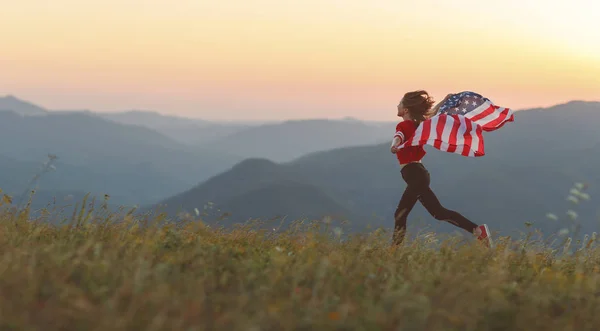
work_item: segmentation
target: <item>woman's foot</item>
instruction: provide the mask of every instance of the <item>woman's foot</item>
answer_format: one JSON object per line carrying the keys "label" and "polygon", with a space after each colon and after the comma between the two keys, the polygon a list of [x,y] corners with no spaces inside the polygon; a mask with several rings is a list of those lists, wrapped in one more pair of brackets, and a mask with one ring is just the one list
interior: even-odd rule
{"label": "woman's foot", "polygon": [[474,234],[476,235],[478,240],[479,240],[483,243],[488,247],[492,247],[492,242],[491,235],[489,229],[486,224],[484,224],[479,226],[474,230]]}

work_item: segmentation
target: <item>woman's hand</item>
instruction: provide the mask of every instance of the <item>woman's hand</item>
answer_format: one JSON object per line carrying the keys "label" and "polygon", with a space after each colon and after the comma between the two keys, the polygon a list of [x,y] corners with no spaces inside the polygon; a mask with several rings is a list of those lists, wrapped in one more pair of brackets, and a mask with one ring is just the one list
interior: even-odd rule
{"label": "woman's hand", "polygon": [[394,154],[398,152],[398,147],[401,143],[401,138],[397,136],[395,136],[392,141],[392,143],[390,149],[391,153]]}
{"label": "woman's hand", "polygon": [[455,95],[453,94],[448,94],[444,99],[436,104],[433,108],[434,112],[437,113],[437,112],[443,103],[449,99],[451,97]]}

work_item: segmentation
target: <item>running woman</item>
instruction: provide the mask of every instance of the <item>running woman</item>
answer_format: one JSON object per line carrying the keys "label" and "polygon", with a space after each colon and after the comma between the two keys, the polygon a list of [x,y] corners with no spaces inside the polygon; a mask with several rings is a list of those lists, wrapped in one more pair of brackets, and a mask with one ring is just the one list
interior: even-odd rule
{"label": "running woman", "polygon": [[408,215],[418,200],[436,220],[448,222],[474,235],[486,245],[490,247],[492,243],[487,225],[477,225],[456,211],[444,208],[430,187],[430,174],[421,161],[426,153],[423,146],[406,146],[401,149],[397,149],[401,144],[411,139],[421,122],[436,114],[441,104],[453,95],[448,96],[434,107],[434,101],[426,91],[418,90],[405,94],[397,107],[397,116],[404,119],[397,125],[390,152],[396,155],[401,167],[401,174],[407,186],[400,200],[394,215],[395,221],[393,240],[393,245],[400,245],[404,240]]}

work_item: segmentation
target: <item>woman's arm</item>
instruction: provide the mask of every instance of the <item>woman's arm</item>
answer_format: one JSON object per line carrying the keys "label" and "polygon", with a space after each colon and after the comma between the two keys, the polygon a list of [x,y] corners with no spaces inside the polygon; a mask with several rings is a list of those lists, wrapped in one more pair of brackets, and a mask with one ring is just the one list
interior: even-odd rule
{"label": "woman's arm", "polygon": [[394,154],[398,152],[397,147],[401,144],[402,140],[401,137],[397,136],[396,135],[393,139],[391,146],[391,153]]}
{"label": "woman's arm", "polygon": [[444,99],[436,104],[432,109],[433,113],[436,114],[443,103],[447,101],[448,99],[454,95],[455,94],[448,94]]}
{"label": "woman's arm", "polygon": [[397,147],[401,145],[404,142],[405,136],[404,132],[403,127],[405,124],[404,120],[403,122],[398,123],[396,127],[396,132],[394,135],[392,142],[391,149],[391,153],[395,154],[395,153],[399,152]]}

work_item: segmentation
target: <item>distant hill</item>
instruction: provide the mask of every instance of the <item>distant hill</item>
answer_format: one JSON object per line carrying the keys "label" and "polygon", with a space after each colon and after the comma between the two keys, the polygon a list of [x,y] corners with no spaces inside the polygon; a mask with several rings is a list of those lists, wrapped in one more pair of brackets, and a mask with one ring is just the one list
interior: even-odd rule
{"label": "distant hill", "polygon": [[215,202],[212,216],[219,217],[223,214],[218,211],[224,211],[233,215],[225,223],[230,224],[256,218],[261,219],[285,218],[289,219],[310,218],[320,218],[326,216],[332,216],[346,219],[353,213],[319,189],[316,185],[310,184],[308,180],[299,176],[297,171],[264,159],[248,159],[236,165],[229,171],[212,178],[204,183],[169,199],[163,201],[157,206],[163,211],[175,216],[180,211],[192,213],[197,209],[204,211],[206,206]]}
{"label": "distant hill", "polygon": [[[177,177],[159,172],[150,167],[129,167],[122,165],[102,170],[92,166],[79,166],[68,164],[59,159],[55,163],[56,170],[44,174],[38,181],[38,186],[43,192],[50,194],[73,191],[90,193],[100,196],[108,194],[112,197],[111,201],[117,204],[131,205],[155,202],[188,186],[188,182]],[[41,170],[44,157],[40,157],[38,161],[21,161],[0,155],[0,189],[11,195],[17,196],[27,189],[30,182]],[[44,195],[36,194],[36,201],[45,199]],[[41,201],[42,205],[48,201]]]}
{"label": "distant hill", "polygon": [[0,97],[0,111],[11,111],[21,115],[41,115],[46,114],[47,110],[39,106],[33,104],[29,102],[21,100],[11,95],[9,95],[4,97]]}
{"label": "distant hill", "polygon": [[[499,132],[486,135],[486,149],[489,154],[501,158],[510,156],[535,161],[552,162],[557,156],[557,151],[567,151],[592,147],[600,143],[600,136],[598,129],[600,125],[600,102],[594,102],[573,101],[566,103],[547,108],[539,108],[521,111],[517,112],[518,122],[502,128]],[[530,152],[535,149],[535,158]],[[510,145],[510,149],[504,148]]]}
{"label": "distant hill", "polygon": [[386,125],[377,125],[355,120],[318,120],[297,120],[280,123],[263,125],[245,129],[220,139],[214,140],[202,146],[206,148],[234,152],[244,157],[253,158],[265,158],[278,162],[284,162],[289,161],[301,155],[313,152],[333,149],[341,147],[370,145],[389,140],[393,133],[395,123],[390,123]]}
{"label": "distant hill", "polygon": [[[177,143],[192,146],[205,151],[209,150],[219,153],[226,150],[228,154],[244,158],[250,157],[265,158],[278,162],[286,162],[302,154],[349,146],[361,146],[373,144],[388,140],[396,122],[372,122],[349,118],[338,120],[327,120],[321,119],[266,122],[246,122],[242,121],[230,122],[209,121],[170,115],[164,115],[153,111],[135,110],[113,113],[103,113],[86,110],[52,110],[50,114],[66,116],[82,115],[101,118],[116,123],[149,129],[162,135]],[[13,111],[20,114],[47,114],[47,110],[9,95],[6,103],[13,106],[0,110]],[[239,144],[240,140],[245,142],[243,148]]]}
{"label": "distant hill", "polygon": [[240,123],[221,123],[188,118],[183,117],[163,115],[156,112],[133,110],[129,111],[116,113],[97,113],[97,115],[106,119],[119,123],[147,127],[181,143],[192,145],[202,144],[213,140],[222,138],[234,133],[252,126],[252,124]]}
{"label": "distant hill", "polygon": [[148,128],[119,124],[87,113],[67,113],[55,114],[51,113],[41,116],[21,116],[13,112],[0,112],[0,155],[12,160],[40,164],[49,152],[59,156],[56,173],[47,174],[48,180],[54,180],[53,186],[69,190],[100,190],[116,196],[132,196],[146,203],[150,200],[163,198],[184,190],[200,178],[209,178],[242,159],[240,157],[219,152],[190,148]]}
{"label": "distant hill", "polygon": [[[600,123],[600,103],[580,103],[576,102],[557,106],[543,111],[517,111],[516,120],[499,131],[485,134],[487,155],[482,158],[467,158],[429,148],[424,162],[432,174],[432,187],[446,207],[457,210],[479,223],[488,223],[496,230],[512,233],[526,230],[525,222],[534,222],[534,226],[548,232],[560,229],[563,225],[545,218],[546,213],[551,212],[566,220],[566,210],[577,210],[586,231],[598,231],[600,206],[591,200],[576,206],[565,200],[574,182],[587,182],[592,199],[600,193],[600,135],[590,129]],[[405,187],[395,157],[389,151],[389,142],[370,146],[348,147],[312,153],[282,164],[270,162],[245,161],[187,191],[162,202],[190,211],[210,201],[227,213],[235,196],[246,195],[245,201],[264,201],[236,208],[242,219],[252,214],[270,216],[294,209],[288,206],[275,211],[274,203],[269,204],[266,197],[272,195],[266,188],[294,179],[313,187],[317,195],[327,196],[325,203],[333,202],[342,207],[331,207],[333,211],[346,208],[359,229],[367,223],[377,226],[391,227],[393,223],[393,212]],[[446,232],[456,229],[448,224],[433,221],[422,206],[417,205],[411,215],[411,224],[415,227],[419,219],[431,226]],[[286,191],[278,191],[278,205],[285,206],[287,202],[305,198],[291,189]],[[315,202],[314,211],[321,211],[323,206]],[[248,197],[249,192],[258,196]]]}

